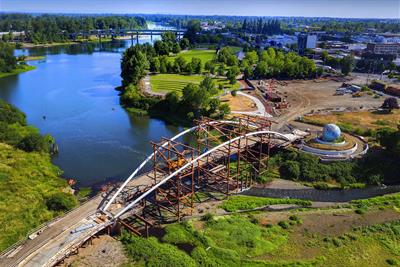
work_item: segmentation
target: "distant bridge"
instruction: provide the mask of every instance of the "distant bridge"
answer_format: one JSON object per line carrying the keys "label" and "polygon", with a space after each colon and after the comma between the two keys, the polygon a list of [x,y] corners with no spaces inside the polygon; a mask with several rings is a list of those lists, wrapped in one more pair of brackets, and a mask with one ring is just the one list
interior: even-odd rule
{"label": "distant bridge", "polygon": [[[80,37],[84,38],[88,38],[90,36],[97,36],[100,42],[104,38],[110,37],[114,39],[118,37],[124,37],[129,36],[132,43],[132,45],[135,39],[138,44],[139,42],[139,36],[143,35],[150,36],[150,39],[153,40],[153,36],[158,36],[166,32],[172,32],[176,34],[177,39],[181,39],[186,32],[186,30],[178,29],[94,29],[96,30],[81,31],[69,33],[63,31],[58,34],[63,35],[67,35],[71,39],[76,40]],[[26,32],[22,31],[20,32],[10,32],[13,40],[18,41],[22,41],[26,36]],[[0,34],[9,34],[5,32]]]}
{"label": "distant bridge", "polygon": [[[0,266],[53,266],[72,253],[77,252],[84,243],[90,243],[92,237],[100,232],[122,227],[137,235],[148,234],[149,227],[157,223],[161,223],[167,218],[179,221],[184,216],[191,215],[193,211],[197,192],[218,192],[226,196],[230,194],[239,192],[250,187],[257,176],[261,175],[266,171],[270,148],[289,145],[293,140],[292,136],[271,131],[272,122],[266,118],[246,116],[237,120],[226,120],[218,121],[206,119],[197,122],[196,126],[182,132],[170,139],[163,138],[161,143],[152,143],[153,151],[137,168],[120,187],[102,197],[98,196],[90,202],[80,207],[81,211],[72,212],[44,229],[34,238],[0,256]],[[195,145],[191,145],[178,141],[187,134],[195,135],[196,139]],[[148,164],[152,165],[152,170],[142,175],[136,175]],[[243,163],[246,171],[242,172]]]}

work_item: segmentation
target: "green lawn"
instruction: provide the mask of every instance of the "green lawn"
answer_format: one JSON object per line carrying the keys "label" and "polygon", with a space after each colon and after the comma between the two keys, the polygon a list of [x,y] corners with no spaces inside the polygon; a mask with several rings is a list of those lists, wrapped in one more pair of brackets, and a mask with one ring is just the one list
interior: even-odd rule
{"label": "green lawn", "polygon": [[[205,64],[208,61],[212,60],[216,54],[215,55],[216,50],[189,50],[187,51],[183,51],[178,54],[178,55],[183,57],[187,62],[190,62],[191,61],[193,57],[199,58],[201,60],[203,68]],[[171,61],[175,59],[174,58],[177,56],[170,56]]]}
{"label": "green lawn", "polygon": [[11,72],[0,72],[0,78],[2,78],[19,74],[25,72],[35,69],[36,69],[36,66],[22,65],[22,66],[16,69]]}
{"label": "green lawn", "polygon": [[[199,84],[203,80],[205,76],[199,75],[190,75],[168,74],[159,74],[150,76],[150,82],[153,92],[160,92],[164,93],[174,91],[181,92],[186,85],[190,83]],[[241,86],[237,83],[232,85],[225,79],[220,79],[214,78],[215,84],[223,84],[224,88],[231,90],[237,89]]]}

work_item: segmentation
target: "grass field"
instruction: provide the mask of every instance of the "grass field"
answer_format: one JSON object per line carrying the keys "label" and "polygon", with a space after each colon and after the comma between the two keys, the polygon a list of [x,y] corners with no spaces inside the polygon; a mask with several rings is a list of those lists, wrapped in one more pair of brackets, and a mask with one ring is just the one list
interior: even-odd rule
{"label": "grass field", "polygon": [[[157,75],[152,75],[150,78],[150,82],[152,91],[157,92],[165,93],[175,91],[180,93],[186,85],[190,83],[199,84],[205,77],[201,75],[189,75],[167,74],[159,74]],[[225,79],[219,79],[215,78],[214,80],[216,84],[223,84],[224,88],[231,90],[237,89],[241,86],[237,83],[232,85]]]}
{"label": "grass field", "polygon": [[317,115],[306,116],[302,117],[301,121],[308,123],[322,126],[328,123],[334,123],[338,125],[343,131],[351,132],[355,132],[357,134],[364,135],[368,131],[373,131],[385,127],[396,129],[400,121],[400,110],[393,110],[392,113],[363,111],[361,112],[349,112],[321,115],[315,114]]}
{"label": "grass field", "polygon": [[36,69],[36,66],[22,65],[22,66],[16,69],[11,72],[5,72],[7,73],[1,72],[0,73],[0,78],[2,78],[19,74],[25,72],[35,69]]}
{"label": "grass field", "polygon": [[[177,56],[181,56],[188,62],[190,62],[191,61],[193,57],[199,58],[201,61],[203,68],[205,64],[208,61],[212,60],[216,54],[216,50],[202,50],[198,49],[200,50],[192,50],[184,51],[180,52]],[[176,56],[169,56],[170,60],[172,61],[174,60]]]}

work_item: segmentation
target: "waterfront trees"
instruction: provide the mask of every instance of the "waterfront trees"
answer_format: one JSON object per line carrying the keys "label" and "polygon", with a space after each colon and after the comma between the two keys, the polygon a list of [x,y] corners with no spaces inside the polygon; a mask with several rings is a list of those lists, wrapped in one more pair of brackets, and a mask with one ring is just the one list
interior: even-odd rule
{"label": "waterfront trees", "polygon": [[142,28],[146,27],[146,22],[142,17],[126,16],[91,16],[85,15],[77,16],[55,15],[38,15],[40,16],[24,14],[2,14],[0,17],[0,31],[4,32],[15,31],[25,31],[27,35],[26,36],[28,42],[39,43],[65,42],[74,38],[74,33],[81,31],[87,31],[99,29],[125,29]]}
{"label": "waterfront trees", "polygon": [[145,52],[142,51],[141,46],[137,45],[127,49],[124,53],[121,62],[121,74],[123,85],[126,86],[132,83],[136,84],[146,75],[146,70],[150,68],[150,64],[146,56]]}
{"label": "waterfront trees", "polygon": [[14,55],[14,48],[11,44],[0,41],[0,72],[10,72],[15,69],[17,68],[17,61]]}

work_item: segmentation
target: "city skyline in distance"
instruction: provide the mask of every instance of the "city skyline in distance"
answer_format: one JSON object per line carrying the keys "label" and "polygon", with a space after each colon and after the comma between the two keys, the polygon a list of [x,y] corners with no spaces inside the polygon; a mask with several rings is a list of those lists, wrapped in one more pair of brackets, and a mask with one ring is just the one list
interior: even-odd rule
{"label": "city skyline in distance", "polygon": [[5,12],[48,13],[77,13],[128,14],[160,14],[183,15],[203,15],[246,16],[276,16],[319,17],[356,18],[383,18],[400,19],[400,0],[383,0],[379,1],[369,0],[322,0],[318,1],[310,0],[250,0],[246,1],[238,0],[167,0],[149,0],[143,1],[111,0],[91,0],[87,1],[73,0],[65,1],[43,0],[2,0],[0,4],[0,11]]}

